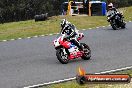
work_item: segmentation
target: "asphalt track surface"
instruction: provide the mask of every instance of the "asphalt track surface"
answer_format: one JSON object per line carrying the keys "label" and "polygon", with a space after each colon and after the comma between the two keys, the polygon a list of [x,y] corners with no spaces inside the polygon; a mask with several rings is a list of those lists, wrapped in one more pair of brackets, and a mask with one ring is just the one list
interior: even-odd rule
{"label": "asphalt track surface", "polygon": [[29,39],[16,40],[14,41],[0,42],[0,88],[21,88],[25,86],[33,85],[51,81],[73,77],[76,75],[78,67],[80,66],[84,68],[85,69],[87,73],[92,73],[104,71],[119,68],[130,66],[132,65],[132,23],[127,23],[127,29],[113,30],[110,26],[108,27],[82,31],[85,35],[81,42],[84,42],[90,46],[92,53],[92,55],[91,60],[86,61],[81,59],[71,61],[67,64],[62,64],[57,60],[54,47],[52,43],[53,40],[55,39],[56,35],[50,36],[41,37]]}

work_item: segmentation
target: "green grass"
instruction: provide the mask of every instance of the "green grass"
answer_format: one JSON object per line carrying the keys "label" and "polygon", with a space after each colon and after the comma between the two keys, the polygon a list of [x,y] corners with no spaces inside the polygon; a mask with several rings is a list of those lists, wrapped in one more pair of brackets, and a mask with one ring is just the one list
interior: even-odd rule
{"label": "green grass", "polygon": [[[65,18],[72,23],[75,24],[78,29],[84,29],[93,28],[99,26],[104,26],[110,24],[106,21],[106,17],[104,16],[90,16],[92,17],[86,16],[52,16],[54,17],[50,17],[48,20],[39,22],[35,22],[34,20],[30,20],[26,21],[15,22],[0,24],[0,41],[3,40],[16,39],[20,37],[23,38],[29,37],[37,35],[47,34],[51,33],[55,33],[59,32],[60,26],[60,20],[64,18]],[[132,20],[132,6],[130,7],[126,7],[121,9],[121,11],[123,11],[126,21]]]}
{"label": "green grass", "polygon": [[[39,88],[132,88],[132,82],[128,84],[89,84],[81,85],[77,84],[75,80],[73,81],[71,81],[63,83],[55,84],[47,86],[41,87]],[[132,78],[132,69],[130,70],[122,71],[114,73],[117,74],[117,73],[120,74],[130,74]]]}

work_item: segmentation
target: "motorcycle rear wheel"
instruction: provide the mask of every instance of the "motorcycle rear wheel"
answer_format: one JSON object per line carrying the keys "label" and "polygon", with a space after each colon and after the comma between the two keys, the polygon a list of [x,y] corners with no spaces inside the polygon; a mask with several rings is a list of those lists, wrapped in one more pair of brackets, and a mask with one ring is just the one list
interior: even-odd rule
{"label": "motorcycle rear wheel", "polygon": [[122,29],[126,28],[126,23],[124,22],[122,22],[122,26],[121,27]]}
{"label": "motorcycle rear wheel", "polygon": [[80,44],[84,47],[83,51],[84,49],[84,54],[81,58],[85,60],[89,60],[91,57],[91,51],[89,47],[89,46],[84,43],[82,43]]}

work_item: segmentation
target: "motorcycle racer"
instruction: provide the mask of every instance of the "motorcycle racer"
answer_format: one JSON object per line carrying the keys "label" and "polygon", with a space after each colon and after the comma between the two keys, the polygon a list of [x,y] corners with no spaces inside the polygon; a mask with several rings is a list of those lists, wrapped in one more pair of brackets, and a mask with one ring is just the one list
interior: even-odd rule
{"label": "motorcycle racer", "polygon": [[61,24],[60,22],[61,26],[61,34],[66,34],[66,38],[64,39],[66,39],[75,45],[76,45],[82,52],[83,48],[77,39],[79,35],[78,31],[75,26],[75,25],[72,24],[65,19],[62,19]]}
{"label": "motorcycle racer", "polygon": [[63,64],[67,64],[69,61],[70,60],[77,59],[75,58],[80,58],[84,60],[89,60],[91,56],[91,52],[90,48],[87,44],[83,43],[79,43],[79,39],[80,40],[84,37],[83,33],[79,33],[75,26],[69,22],[65,19],[63,19],[60,24],[61,24],[61,30],[57,37],[53,42],[56,52],[57,59]]}
{"label": "motorcycle racer", "polygon": [[114,15],[117,14],[121,17],[122,17],[121,13],[117,11],[117,10],[113,5],[111,2],[108,6],[108,10],[107,14],[108,20],[107,19],[108,23]]}

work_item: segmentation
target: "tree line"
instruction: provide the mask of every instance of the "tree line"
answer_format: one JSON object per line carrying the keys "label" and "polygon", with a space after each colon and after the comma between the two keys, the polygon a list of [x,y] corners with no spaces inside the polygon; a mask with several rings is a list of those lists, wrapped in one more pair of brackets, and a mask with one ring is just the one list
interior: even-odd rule
{"label": "tree line", "polygon": [[103,0],[106,1],[108,3],[112,2],[114,5],[114,6],[118,8],[121,7],[131,6],[132,4],[132,0]]}
{"label": "tree line", "polygon": [[[69,1],[67,0],[0,0],[0,22],[8,22],[17,21],[26,20],[33,19],[35,15],[41,14],[48,13],[49,16],[58,15],[60,14],[61,10],[61,4],[66,1]],[[132,5],[132,0],[103,0],[101,1],[112,2],[118,4],[118,6],[122,7],[123,6],[127,6]],[[78,1],[85,1],[83,0],[75,0]]]}
{"label": "tree line", "polygon": [[14,21],[18,21],[25,20],[33,19],[35,15],[40,14],[49,13],[49,15],[58,15],[59,13],[60,8],[61,0],[0,0],[0,19],[6,22]]}

